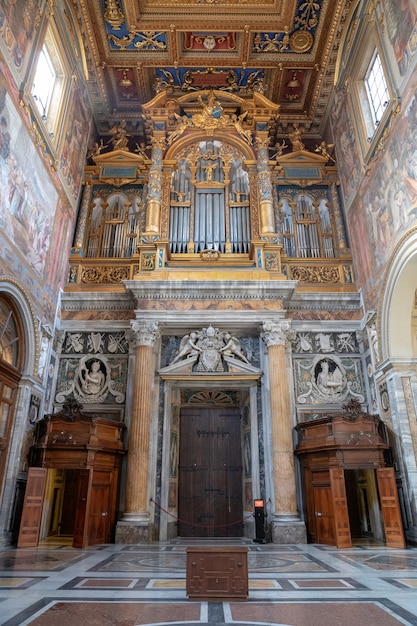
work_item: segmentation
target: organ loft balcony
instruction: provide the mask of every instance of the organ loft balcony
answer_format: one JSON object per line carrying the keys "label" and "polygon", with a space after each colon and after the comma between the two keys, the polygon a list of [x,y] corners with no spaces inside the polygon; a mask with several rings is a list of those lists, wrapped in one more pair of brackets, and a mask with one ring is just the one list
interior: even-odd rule
{"label": "organ loft balcony", "polygon": [[301,130],[297,125],[272,149],[271,142],[279,115],[279,107],[257,93],[248,101],[228,93],[209,90],[169,100],[166,91],[159,94],[142,109],[149,133],[148,143],[131,147],[131,138],[123,122],[112,129],[109,141],[100,140],[89,155],[66,287],[67,291],[123,290],[124,281],[232,280],[245,281],[296,281],[300,290],[355,291],[350,251],[347,244],[337,183],[337,168],[324,141],[314,151],[306,150]]}

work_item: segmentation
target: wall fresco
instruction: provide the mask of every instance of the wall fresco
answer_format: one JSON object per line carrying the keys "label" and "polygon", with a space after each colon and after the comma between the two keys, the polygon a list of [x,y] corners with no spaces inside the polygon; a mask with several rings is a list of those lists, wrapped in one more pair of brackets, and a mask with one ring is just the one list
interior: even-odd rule
{"label": "wall fresco", "polygon": [[61,155],[60,164],[62,174],[69,191],[75,201],[78,197],[80,190],[87,149],[87,143],[89,138],[90,122],[91,117],[88,112],[88,108],[85,91],[81,89],[77,89],[74,93],[72,101],[68,112],[64,143]]}
{"label": "wall fresco", "polygon": [[383,0],[384,14],[388,36],[393,49],[394,54],[398,69],[401,75],[405,74],[409,66],[410,60],[414,53],[416,48],[416,41],[417,33],[416,29],[417,15],[417,6],[413,5],[412,1],[396,0]]}
{"label": "wall fresco", "polygon": [[417,129],[415,122],[417,115],[417,95],[412,95],[408,105],[397,119],[390,133],[391,140],[380,157],[370,176],[364,179],[359,192],[347,215],[348,226],[351,236],[352,253],[355,260],[356,273],[358,285],[363,288],[365,300],[370,303],[378,297],[379,285],[383,277],[383,269],[396,244],[408,229],[416,223],[417,213]]}
{"label": "wall fresco", "polygon": [[4,41],[14,67],[22,72],[28,62],[36,24],[35,15],[40,16],[40,8],[43,0],[0,0],[0,35]]}
{"label": "wall fresco", "polygon": [[0,216],[0,227],[25,257],[26,261],[39,277],[44,276],[46,259],[49,250],[52,228],[57,204],[58,194],[45,169],[44,165],[25,128],[6,89],[6,79],[0,71],[0,205],[2,209]]}
{"label": "wall fresco", "polygon": [[354,125],[349,112],[349,107],[347,94],[346,90],[340,90],[335,94],[334,105],[332,110],[331,121],[333,136],[335,140],[337,161],[341,187],[345,209],[348,210],[351,204],[359,185],[362,176],[361,163],[357,147],[358,144]]}

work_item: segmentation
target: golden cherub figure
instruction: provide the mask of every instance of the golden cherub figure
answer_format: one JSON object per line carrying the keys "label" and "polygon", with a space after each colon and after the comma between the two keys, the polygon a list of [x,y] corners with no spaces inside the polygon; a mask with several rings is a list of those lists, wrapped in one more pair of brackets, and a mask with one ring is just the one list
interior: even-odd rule
{"label": "golden cherub figure", "polygon": [[323,156],[335,163],[335,159],[329,154],[328,150],[334,147],[334,144],[328,144],[324,141],[323,141],[318,145],[316,146],[315,151],[315,152],[319,153]]}

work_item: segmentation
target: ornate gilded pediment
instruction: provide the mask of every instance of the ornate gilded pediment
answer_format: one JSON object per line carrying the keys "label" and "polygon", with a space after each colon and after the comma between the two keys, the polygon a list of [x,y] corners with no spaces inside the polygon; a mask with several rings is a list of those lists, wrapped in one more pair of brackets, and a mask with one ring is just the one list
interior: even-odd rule
{"label": "ornate gilded pediment", "polygon": [[119,149],[103,154],[99,154],[92,158],[97,167],[97,175],[100,181],[106,184],[113,185],[117,187],[127,184],[132,184],[137,182],[143,177],[144,173],[147,169],[146,159],[140,154],[135,154],[123,149]]}

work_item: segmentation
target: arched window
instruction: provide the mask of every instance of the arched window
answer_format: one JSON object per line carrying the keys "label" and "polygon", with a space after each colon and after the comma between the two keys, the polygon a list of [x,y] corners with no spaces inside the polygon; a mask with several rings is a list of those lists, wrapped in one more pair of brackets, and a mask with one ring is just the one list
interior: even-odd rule
{"label": "arched window", "polygon": [[250,248],[251,230],[250,226],[249,177],[244,168],[244,157],[236,148],[216,140],[200,142],[184,149],[177,155],[178,169],[172,174],[170,197],[169,237],[171,253],[201,252],[207,250],[236,253],[248,253]]}
{"label": "arched window", "polygon": [[16,311],[9,299],[0,294],[0,360],[1,360],[17,369],[19,364],[19,342],[23,339],[19,337],[18,320]]}

